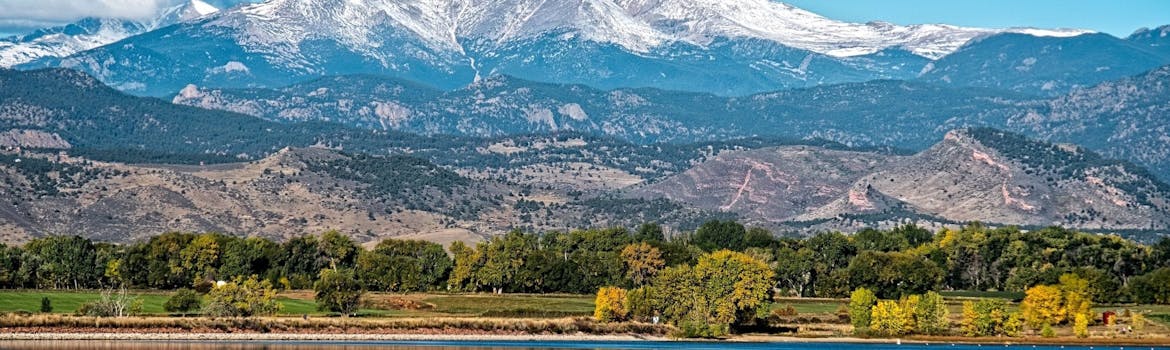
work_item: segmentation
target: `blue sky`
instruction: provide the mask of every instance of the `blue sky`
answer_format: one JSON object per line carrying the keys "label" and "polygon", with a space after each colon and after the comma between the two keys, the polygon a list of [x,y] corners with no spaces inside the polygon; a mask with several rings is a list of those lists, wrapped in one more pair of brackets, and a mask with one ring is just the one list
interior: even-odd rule
{"label": "blue sky", "polygon": [[1022,26],[1048,28],[1076,28],[1089,29],[1124,37],[1141,27],[1153,27],[1170,24],[1170,0],[959,0],[785,0],[790,4],[835,19],[859,22],[879,20],[900,24],[946,23],[955,25],[998,28]]}
{"label": "blue sky", "polygon": [[[1021,26],[1048,28],[1079,28],[1090,29],[1125,37],[1138,28],[1170,24],[1170,0],[785,0],[791,4],[836,19],[858,22],[880,20],[901,24],[944,23],[957,25],[995,28]],[[43,26],[64,23],[88,15],[114,14],[127,11],[141,10],[157,3],[176,2],[180,0],[0,0],[0,35],[28,31]],[[255,0],[208,0],[219,5]]]}

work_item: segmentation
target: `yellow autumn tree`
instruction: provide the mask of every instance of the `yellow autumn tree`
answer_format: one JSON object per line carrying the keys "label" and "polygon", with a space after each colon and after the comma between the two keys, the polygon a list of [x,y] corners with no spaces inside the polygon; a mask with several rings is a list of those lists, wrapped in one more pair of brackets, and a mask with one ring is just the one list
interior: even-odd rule
{"label": "yellow autumn tree", "polygon": [[1081,313],[1075,315],[1074,319],[1074,323],[1073,330],[1075,336],[1079,338],[1087,338],[1089,334],[1088,330],[1089,318],[1088,314]]}
{"label": "yellow autumn tree", "polygon": [[899,317],[902,319],[903,327],[901,334],[909,334],[914,332],[917,328],[916,312],[923,297],[919,295],[910,295],[904,297],[899,301],[900,311],[901,311]]}
{"label": "yellow autumn tree", "polygon": [[878,301],[871,311],[871,320],[870,329],[877,334],[888,336],[895,336],[905,334],[906,326],[902,308],[897,301],[882,300],[884,301]]}
{"label": "yellow autumn tree", "polygon": [[627,271],[626,275],[633,282],[635,286],[642,286],[649,283],[665,265],[660,250],[642,241],[641,243],[631,244],[623,248],[620,254],[626,266]]}
{"label": "yellow autumn tree", "polygon": [[1026,323],[1030,326],[1038,328],[1044,325],[1053,325],[1058,324],[1064,321],[1067,313],[1064,307],[1064,299],[1062,290],[1054,286],[1039,285],[1028,289],[1025,294],[1025,297],[1021,305],[1021,310]]}
{"label": "yellow autumn tree", "polygon": [[608,322],[621,321],[625,320],[628,315],[627,298],[627,290],[616,287],[603,287],[599,289],[595,302],[595,308],[594,317],[601,322]]}
{"label": "yellow autumn tree", "polygon": [[1065,274],[1060,277],[1060,283],[1059,287],[1063,295],[1064,301],[1065,320],[1075,320],[1076,315],[1091,315],[1092,302],[1089,292],[1089,284],[1087,280],[1074,274]]}
{"label": "yellow autumn tree", "polygon": [[975,308],[975,303],[971,301],[965,301],[962,305],[961,329],[963,334],[967,336],[976,336],[980,335],[980,329],[977,324],[978,320],[978,314]]}

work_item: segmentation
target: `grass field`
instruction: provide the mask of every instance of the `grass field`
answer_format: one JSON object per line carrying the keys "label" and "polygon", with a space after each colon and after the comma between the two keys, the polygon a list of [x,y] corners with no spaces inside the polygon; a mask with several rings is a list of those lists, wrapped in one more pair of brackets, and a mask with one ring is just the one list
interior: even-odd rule
{"label": "grass field", "polygon": [[[368,316],[483,316],[506,317],[558,317],[591,315],[594,309],[593,296],[549,295],[412,294],[408,295],[381,294],[366,294],[371,297],[409,300],[418,307],[399,309],[361,309],[358,314]],[[49,297],[55,314],[74,314],[83,303],[99,300],[102,295],[97,291],[46,291],[23,290],[19,291],[0,291],[0,313],[11,312],[39,313],[42,297]],[[304,291],[281,293],[278,299],[283,306],[282,315],[326,315],[318,310],[312,292]],[[136,291],[129,294],[144,300],[143,313],[153,315],[166,315],[163,305],[171,293],[166,292],[144,292]]]}

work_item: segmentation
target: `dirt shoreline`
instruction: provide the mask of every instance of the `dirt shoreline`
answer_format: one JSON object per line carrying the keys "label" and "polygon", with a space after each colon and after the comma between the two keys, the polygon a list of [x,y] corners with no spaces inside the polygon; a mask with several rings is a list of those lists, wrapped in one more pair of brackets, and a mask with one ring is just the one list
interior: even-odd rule
{"label": "dirt shoreline", "polygon": [[1126,338],[1122,339],[1106,338],[984,338],[949,337],[870,338],[846,337],[812,337],[757,335],[743,335],[721,340],[676,339],[660,336],[629,334],[617,335],[561,334],[457,334],[423,333],[265,333],[244,332],[224,333],[111,332],[15,332],[0,329],[0,343],[14,341],[125,341],[132,342],[155,341],[173,341],[177,342],[196,341],[235,342],[270,341],[319,341],[323,342],[374,341],[571,341],[709,341],[777,343],[835,343],[858,344],[926,344],[1015,345],[1068,345],[1099,346],[1150,346],[1161,347],[1170,346],[1170,338]]}

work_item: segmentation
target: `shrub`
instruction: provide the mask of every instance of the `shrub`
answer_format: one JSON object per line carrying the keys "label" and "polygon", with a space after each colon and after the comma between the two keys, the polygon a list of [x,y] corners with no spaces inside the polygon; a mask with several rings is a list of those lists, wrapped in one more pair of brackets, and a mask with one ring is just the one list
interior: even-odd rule
{"label": "shrub", "polygon": [[123,317],[142,313],[143,301],[139,298],[133,298],[127,295],[125,288],[116,292],[109,290],[103,291],[99,300],[82,304],[77,313],[81,315],[97,317]]}
{"label": "shrub", "polygon": [[677,338],[718,338],[729,333],[730,329],[729,324],[710,324],[705,322],[692,320],[681,322],[678,326],[679,332],[672,335]]}
{"label": "shrub", "polygon": [[595,302],[595,308],[594,317],[601,322],[606,322],[621,321],[625,320],[629,313],[627,302],[628,292],[622,288],[614,287],[603,287],[599,289]]}
{"label": "shrub", "polygon": [[1003,327],[1003,331],[1004,335],[1012,337],[1017,337],[1021,335],[1024,328],[1024,322],[1020,313],[1011,313],[1004,322]]}
{"label": "shrub", "polygon": [[195,291],[183,288],[179,290],[166,301],[163,306],[165,311],[173,313],[179,313],[186,315],[191,312],[197,310],[201,307],[202,300],[202,296]]}
{"label": "shrub", "polygon": [[354,314],[358,310],[363,292],[363,287],[350,270],[327,269],[321,272],[319,280],[314,284],[315,300],[318,305],[318,310],[336,312],[346,315]]}
{"label": "shrub", "polygon": [[1056,336],[1055,331],[1052,326],[1048,324],[1044,324],[1041,330],[1041,336],[1045,338],[1052,338]]}
{"label": "shrub", "polygon": [[783,317],[791,317],[798,316],[799,312],[790,304],[789,304],[782,308],[773,309],[772,313],[774,316]]}
{"label": "shrub", "polygon": [[51,313],[53,309],[52,305],[51,304],[51,300],[47,297],[43,297],[41,301],[40,312],[43,313]]}

